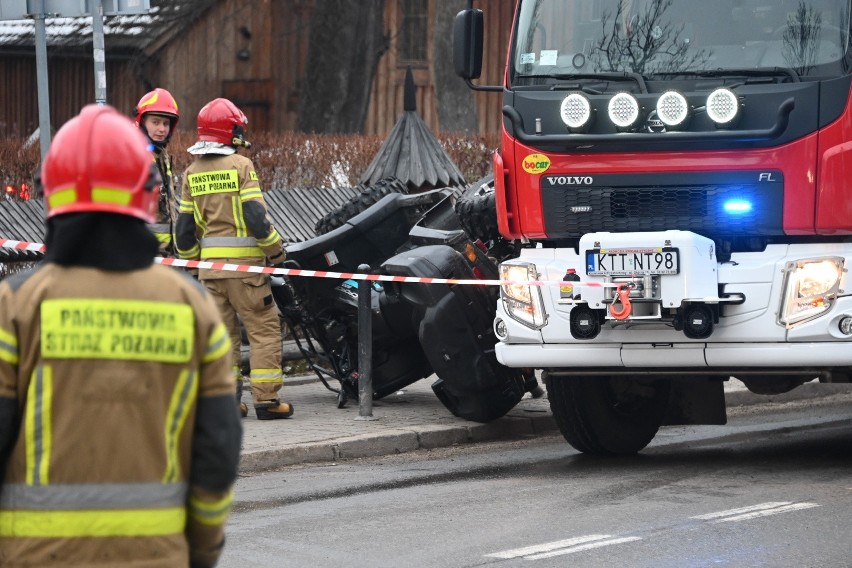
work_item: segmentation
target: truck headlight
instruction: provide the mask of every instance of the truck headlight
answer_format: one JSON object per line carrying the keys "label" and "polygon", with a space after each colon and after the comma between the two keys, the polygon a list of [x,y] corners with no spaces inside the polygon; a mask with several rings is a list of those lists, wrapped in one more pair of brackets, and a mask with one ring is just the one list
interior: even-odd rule
{"label": "truck headlight", "polygon": [[658,118],[668,127],[673,129],[685,127],[690,117],[690,107],[685,97],[681,94],[675,91],[669,91],[661,95],[657,102],[656,110]]}
{"label": "truck headlight", "polygon": [[500,274],[501,280],[508,281],[512,283],[501,285],[501,296],[504,308],[508,315],[519,322],[533,329],[538,329],[544,326],[546,321],[540,287],[523,283],[538,280],[538,273],[535,265],[530,263],[521,263],[511,264],[507,263],[500,266]]}
{"label": "truck headlight", "polygon": [[715,123],[718,128],[727,128],[733,126],[737,121],[740,115],[740,103],[735,93],[731,90],[727,88],[719,88],[710,93],[707,99],[706,106],[706,112],[709,118]]}
{"label": "truck headlight", "polygon": [[628,93],[623,92],[615,94],[608,104],[608,114],[611,121],[619,130],[623,131],[632,128],[636,122],[639,116],[639,104],[636,98]]}
{"label": "truck headlight", "polygon": [[783,295],[779,312],[779,324],[789,327],[817,317],[829,311],[837,296],[844,269],[844,259],[840,257],[829,257],[825,258],[803,259],[786,263],[783,287]]}
{"label": "truck headlight", "polygon": [[570,93],[562,102],[560,108],[560,114],[563,121],[571,132],[586,132],[591,124],[592,112],[591,105],[587,97],[579,93]]}

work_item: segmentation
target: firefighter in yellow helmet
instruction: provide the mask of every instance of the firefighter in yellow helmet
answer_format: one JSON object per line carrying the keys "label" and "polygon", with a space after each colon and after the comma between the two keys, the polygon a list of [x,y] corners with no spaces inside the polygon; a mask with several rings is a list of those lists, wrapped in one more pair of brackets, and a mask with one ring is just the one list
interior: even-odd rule
{"label": "firefighter in yellow helmet", "polygon": [[[247,118],[229,99],[217,98],[200,109],[197,120],[198,142],[187,150],[196,158],[184,174],[176,235],[177,252],[181,258],[254,266],[279,265],[286,257],[280,235],[270,222],[256,171],[251,160],[236,153],[237,147],[249,147],[243,135]],[[281,326],[268,277],[264,274],[208,269],[200,269],[199,276],[219,307],[230,332],[234,362],[233,373],[241,386],[239,318],[245,328],[250,346],[250,377],[252,398],[257,417],[261,420],[288,418],[293,415],[293,405],[279,399],[279,391],[282,385],[282,345]],[[247,406],[239,402],[241,414],[247,415]],[[201,234],[200,243],[196,237],[197,227]],[[242,397],[238,386],[237,399]]]}
{"label": "firefighter in yellow helmet", "polygon": [[154,149],[154,159],[163,182],[160,191],[156,221],[148,226],[160,242],[160,254],[173,257],[174,251],[173,241],[174,225],[177,213],[177,197],[173,185],[172,160],[166,148],[176,128],[180,116],[177,102],[168,90],[161,88],[156,88],[143,96],[134,109],[135,123],[149,139]]}
{"label": "firefighter in yellow helmet", "polygon": [[183,273],[152,263],[159,244],[145,226],[156,214],[159,180],[146,139],[129,119],[110,106],[89,105],[60,129],[43,163],[42,180],[47,212],[46,257],[33,271],[15,274],[0,283],[0,567],[143,566],[149,568],[214,567],[221,553],[239,457],[242,425],[234,404],[228,335],[217,309],[203,287]]}

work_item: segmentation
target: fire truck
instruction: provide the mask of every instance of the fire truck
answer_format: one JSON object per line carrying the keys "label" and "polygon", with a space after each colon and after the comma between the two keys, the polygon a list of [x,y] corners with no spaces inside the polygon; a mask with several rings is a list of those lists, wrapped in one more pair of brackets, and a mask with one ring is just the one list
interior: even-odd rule
{"label": "fire truck", "polygon": [[632,454],[646,447],[662,425],[726,424],[724,382],[735,377],[756,393],[778,395],[815,379],[823,383],[849,382],[852,375],[852,291],[847,272],[852,255],[852,110],[850,106],[850,0],[519,0],[516,6],[503,84],[480,85],[485,16],[471,1],[454,22],[454,67],[473,89],[499,91],[503,98],[502,146],[493,157],[493,193],[500,235],[524,244],[519,253],[499,265],[502,283],[494,324],[497,359],[508,367],[541,369],[556,422],[567,441],[579,451],[595,454]]}

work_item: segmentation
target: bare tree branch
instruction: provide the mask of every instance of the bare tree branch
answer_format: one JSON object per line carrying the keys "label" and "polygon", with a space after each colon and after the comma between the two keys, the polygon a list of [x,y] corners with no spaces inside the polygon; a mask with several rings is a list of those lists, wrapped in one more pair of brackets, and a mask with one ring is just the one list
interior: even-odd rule
{"label": "bare tree branch", "polygon": [[614,15],[609,11],[604,11],[601,18],[602,36],[593,47],[591,59],[599,69],[606,71],[628,71],[642,73],[667,72],[695,68],[706,62],[712,54],[709,49],[694,50],[688,39],[682,39],[684,24],[677,26],[669,22],[664,22],[663,16],[672,5],[673,0],[653,0],[639,13],[630,13],[625,10],[625,3],[620,1]]}

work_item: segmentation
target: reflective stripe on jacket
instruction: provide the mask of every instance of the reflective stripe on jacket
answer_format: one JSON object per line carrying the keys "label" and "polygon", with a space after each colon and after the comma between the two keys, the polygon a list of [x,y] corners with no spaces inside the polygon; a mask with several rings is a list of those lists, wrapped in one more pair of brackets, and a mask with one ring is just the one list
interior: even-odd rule
{"label": "reflective stripe on jacket", "polygon": [[200,245],[201,249],[200,255],[202,260],[242,257],[259,258],[265,258],[264,252],[258,245],[257,240],[253,237],[206,237],[201,239]]}
{"label": "reflective stripe on jacket", "polygon": [[147,225],[148,229],[153,233],[160,243],[169,244],[173,241],[172,232],[172,228],[171,224],[159,223]]}

